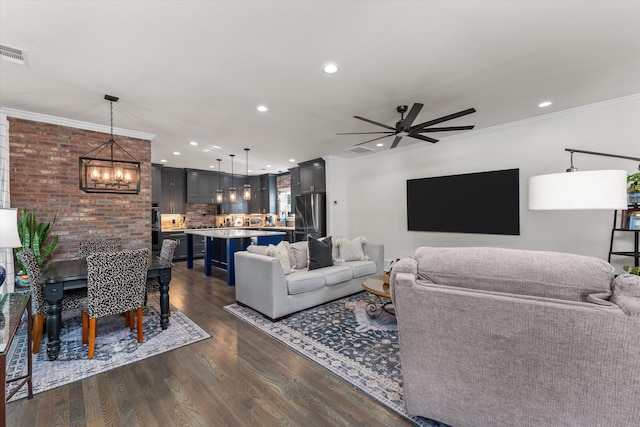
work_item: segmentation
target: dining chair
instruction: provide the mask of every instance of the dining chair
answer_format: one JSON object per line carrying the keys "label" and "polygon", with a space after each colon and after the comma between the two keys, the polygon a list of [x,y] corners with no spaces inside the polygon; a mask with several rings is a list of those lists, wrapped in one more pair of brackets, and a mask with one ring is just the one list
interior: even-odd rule
{"label": "dining chair", "polygon": [[[32,349],[32,353],[39,353],[47,309],[44,286],[42,282],[42,274],[35,255],[32,249],[24,249],[16,254],[18,258],[25,268],[29,279],[32,296],[32,313],[33,317],[32,336],[33,344]],[[64,310],[79,309],[86,301],[87,293],[86,289],[73,290],[65,291],[60,304],[60,309]]]}
{"label": "dining chair", "polygon": [[[162,243],[161,250],[159,254],[160,258],[162,258],[172,263],[174,256],[175,250],[177,245],[177,241],[169,239],[164,239]],[[146,286],[145,301],[145,306],[147,301],[147,293],[160,292],[160,281],[158,277],[154,277],[147,280]],[[170,314],[170,307],[169,309],[169,316]]]}
{"label": "dining chair", "polygon": [[97,319],[107,316],[125,314],[126,323],[133,322],[131,311],[135,311],[137,315],[137,337],[138,343],[143,343],[143,310],[149,251],[148,247],[143,249],[130,249],[111,252],[97,252],[87,257],[87,296],[86,303],[82,308],[82,344],[88,344],[88,359],[94,358]]}
{"label": "dining chair", "polygon": [[119,238],[115,239],[106,239],[84,240],[78,242],[78,259],[86,259],[90,255],[97,252],[102,252],[117,251],[122,249],[122,240]]}

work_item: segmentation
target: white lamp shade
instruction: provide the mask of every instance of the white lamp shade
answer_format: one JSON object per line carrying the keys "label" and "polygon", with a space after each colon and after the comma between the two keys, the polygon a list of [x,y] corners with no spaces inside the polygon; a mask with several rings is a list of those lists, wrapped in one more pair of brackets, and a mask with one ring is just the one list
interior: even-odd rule
{"label": "white lamp shade", "polygon": [[17,215],[17,209],[10,209],[0,209],[0,248],[15,248],[23,246],[18,235]]}
{"label": "white lamp shade", "polygon": [[529,210],[622,210],[628,207],[627,201],[626,182],[627,172],[623,170],[599,170],[597,171],[571,172],[535,176],[529,178]]}

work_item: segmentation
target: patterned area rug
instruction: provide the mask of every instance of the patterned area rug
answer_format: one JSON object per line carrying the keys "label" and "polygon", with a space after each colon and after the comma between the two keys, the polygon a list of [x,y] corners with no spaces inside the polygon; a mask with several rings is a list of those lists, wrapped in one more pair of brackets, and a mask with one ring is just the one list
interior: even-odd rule
{"label": "patterned area rug", "polygon": [[446,427],[444,424],[421,417],[410,418],[405,411],[398,343],[397,324],[394,316],[383,311],[377,319],[371,319],[367,314],[367,304],[380,302],[376,297],[364,291],[358,294],[293,314],[289,318],[273,323],[252,309],[235,304],[223,307],[228,311],[261,330],[371,396],[378,401],[419,426]]}
{"label": "patterned area rug", "polygon": [[[124,317],[120,316],[105,317],[98,320],[98,335],[96,339],[94,359],[89,360],[87,356],[87,345],[82,345],[81,328],[81,310],[62,311],[63,326],[61,330],[62,347],[57,361],[49,361],[46,352],[46,333],[44,333],[39,354],[33,354],[33,390],[34,394],[64,385],[131,363],[211,337],[207,333],[172,305],[168,328],[163,331],[159,325],[160,318],[159,297],[157,293],[149,295],[143,318],[144,342],[138,345],[136,331],[124,326]],[[27,344],[26,324],[16,336],[8,357],[7,378],[14,378],[26,373]],[[27,392],[25,385],[10,401],[26,397]],[[11,393],[12,387],[6,393]]]}

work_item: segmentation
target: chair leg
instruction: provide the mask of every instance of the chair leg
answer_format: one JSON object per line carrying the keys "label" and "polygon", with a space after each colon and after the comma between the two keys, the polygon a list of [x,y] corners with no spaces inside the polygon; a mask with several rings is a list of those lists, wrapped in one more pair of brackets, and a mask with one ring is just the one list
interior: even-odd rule
{"label": "chair leg", "polygon": [[82,314],[82,343],[87,345],[88,341],[88,332],[89,320],[88,315],[87,313],[83,311]]}
{"label": "chair leg", "polygon": [[33,345],[32,349],[32,353],[39,353],[43,330],[43,325],[45,320],[43,314],[36,314],[33,319],[32,334]]}
{"label": "chair leg", "polygon": [[93,318],[89,318],[89,341],[88,356],[89,360],[94,358],[95,347],[96,327],[97,323],[97,319]]}
{"label": "chair leg", "polygon": [[144,341],[143,334],[144,333],[143,328],[143,308],[141,307],[137,309],[137,337],[138,343],[142,343]]}
{"label": "chair leg", "polygon": [[130,330],[133,330],[135,327],[135,312],[134,310],[130,310],[128,313],[129,319],[129,324]]}

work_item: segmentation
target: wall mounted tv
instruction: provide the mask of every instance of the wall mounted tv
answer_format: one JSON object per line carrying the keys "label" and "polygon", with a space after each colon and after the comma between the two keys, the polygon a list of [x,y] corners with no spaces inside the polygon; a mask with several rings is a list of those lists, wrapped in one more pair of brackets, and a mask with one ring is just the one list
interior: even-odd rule
{"label": "wall mounted tv", "polygon": [[425,231],[516,235],[520,235],[519,206],[519,169],[502,170],[407,180],[407,211],[408,231]]}

